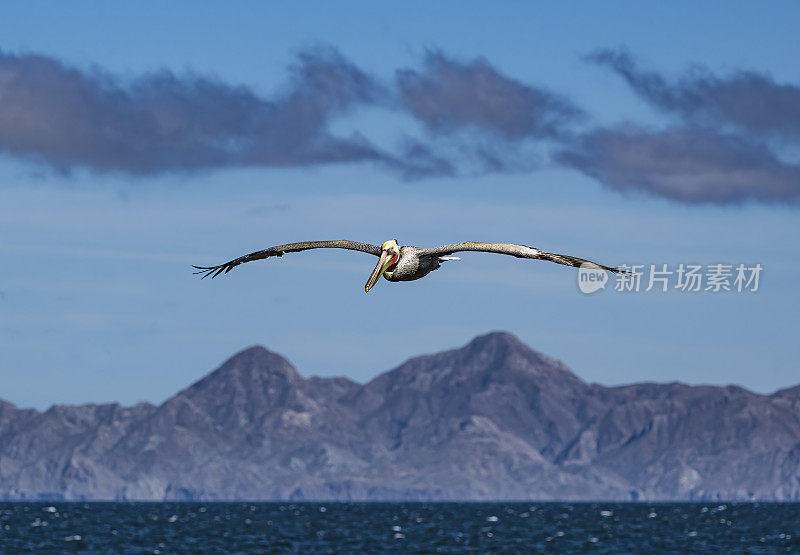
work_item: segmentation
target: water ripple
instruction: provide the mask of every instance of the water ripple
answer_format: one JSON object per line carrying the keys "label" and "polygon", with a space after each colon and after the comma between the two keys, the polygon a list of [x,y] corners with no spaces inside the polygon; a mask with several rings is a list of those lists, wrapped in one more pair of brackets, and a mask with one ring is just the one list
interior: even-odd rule
{"label": "water ripple", "polygon": [[603,553],[655,551],[688,552],[771,552],[800,551],[800,503],[735,503],[716,505],[684,503],[673,504],[513,503],[71,503],[60,502],[55,505],[44,503],[0,503],[0,552],[124,551],[134,553],[265,551],[282,553],[381,552],[518,552],[543,551],[562,552],[589,551]]}

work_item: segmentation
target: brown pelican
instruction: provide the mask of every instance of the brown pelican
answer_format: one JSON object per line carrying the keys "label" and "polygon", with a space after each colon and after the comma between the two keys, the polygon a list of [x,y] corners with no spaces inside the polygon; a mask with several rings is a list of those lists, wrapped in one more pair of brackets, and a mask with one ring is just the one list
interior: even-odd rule
{"label": "brown pelican", "polygon": [[379,257],[378,263],[366,282],[365,291],[368,292],[382,276],[391,282],[418,280],[438,268],[442,262],[460,259],[449,255],[457,252],[472,251],[505,254],[520,258],[546,260],[569,266],[602,269],[617,273],[627,273],[621,269],[605,266],[576,257],[545,252],[530,246],[502,243],[466,242],[427,249],[410,246],[399,246],[397,240],[386,241],[380,246],[346,240],[334,240],[332,241],[309,241],[275,246],[248,254],[219,265],[206,267],[193,266],[203,278],[210,276],[213,278],[243,263],[275,256],[279,257],[286,253],[322,248],[333,248],[353,250],[368,253]]}

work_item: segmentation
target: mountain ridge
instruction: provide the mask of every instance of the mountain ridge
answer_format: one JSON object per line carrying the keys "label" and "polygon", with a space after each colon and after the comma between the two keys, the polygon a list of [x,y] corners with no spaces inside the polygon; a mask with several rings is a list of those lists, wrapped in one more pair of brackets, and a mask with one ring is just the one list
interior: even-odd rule
{"label": "mountain ridge", "polygon": [[586,383],[561,362],[535,351],[507,332],[493,332],[478,336],[460,348],[414,357],[362,385],[343,377],[303,377],[287,359],[260,346],[247,347],[158,406],[144,403],[125,408],[115,403],[70,406],[57,404],[42,413],[0,400],[0,499],[205,500],[264,499],[385,500],[485,500],[489,499],[652,500],[728,499],[800,500],[800,385],[763,396],[737,386],[694,386],[678,383],[645,383],[611,387]]}

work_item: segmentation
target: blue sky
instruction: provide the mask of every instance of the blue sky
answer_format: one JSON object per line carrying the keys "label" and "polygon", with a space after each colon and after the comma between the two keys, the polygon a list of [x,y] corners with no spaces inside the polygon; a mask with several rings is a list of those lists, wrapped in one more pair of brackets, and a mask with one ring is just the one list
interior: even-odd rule
{"label": "blue sky", "polygon": [[[363,382],[412,355],[461,345],[476,334],[501,328],[565,363],[587,381],[616,384],[650,380],[740,384],[762,393],[798,383],[798,207],[797,90],[800,85],[796,5],[740,3],[647,5],[640,3],[409,3],[393,6],[370,3],[100,3],[10,2],[0,10],[0,131],[0,398],[41,409],[53,403],[162,401],[243,347],[259,343],[288,357],[304,375],[345,375]],[[467,240],[515,242],[613,264],[760,263],[764,268],[758,293],[580,294],[572,268],[474,253],[416,283],[380,283],[366,296],[362,288],[375,260],[361,253],[320,251],[247,265],[215,281],[194,279],[188,265],[217,263],[274,243],[337,238],[430,246]],[[139,125],[138,115],[155,105],[178,130],[168,138]],[[504,102],[485,107],[469,85],[488,81]],[[321,67],[346,84],[332,93],[314,87]],[[311,114],[306,135],[284,142],[299,126],[293,114]],[[419,165],[407,147],[413,140],[427,156]],[[28,88],[11,90],[3,75],[13,75]]]}

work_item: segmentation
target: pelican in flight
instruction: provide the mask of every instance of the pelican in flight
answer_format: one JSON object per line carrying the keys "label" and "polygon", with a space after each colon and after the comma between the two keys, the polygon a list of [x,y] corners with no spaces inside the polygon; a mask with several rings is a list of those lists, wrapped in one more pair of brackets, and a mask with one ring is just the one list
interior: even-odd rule
{"label": "pelican in flight", "polygon": [[628,273],[622,269],[605,266],[583,259],[566,255],[548,253],[530,246],[502,243],[466,242],[427,249],[410,246],[402,246],[395,239],[384,242],[381,246],[345,240],[299,242],[275,246],[248,254],[216,266],[193,266],[203,278],[227,273],[238,265],[248,262],[312,249],[333,248],[360,251],[380,257],[365,286],[365,292],[369,292],[381,276],[391,282],[418,280],[439,267],[441,263],[460,259],[451,255],[458,252],[473,251],[510,255],[519,258],[546,260],[567,266],[584,267],[607,270],[616,273]]}

